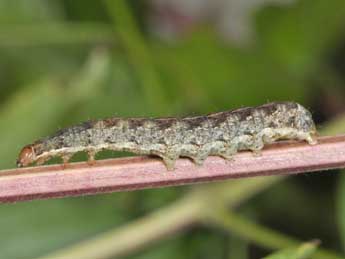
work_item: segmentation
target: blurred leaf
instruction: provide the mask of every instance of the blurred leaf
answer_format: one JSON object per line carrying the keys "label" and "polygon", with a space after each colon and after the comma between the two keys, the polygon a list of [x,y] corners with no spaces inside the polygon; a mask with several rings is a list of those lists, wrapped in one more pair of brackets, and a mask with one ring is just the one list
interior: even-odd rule
{"label": "blurred leaf", "polygon": [[16,95],[3,106],[0,112],[0,119],[2,127],[0,129],[1,140],[2,144],[0,148],[0,155],[1,159],[0,164],[0,168],[9,167],[14,167],[17,154],[22,146],[47,133],[62,114],[66,111],[65,106],[61,105],[64,95],[57,82],[52,79],[46,79],[29,86],[16,94]]}
{"label": "blurred leaf", "polygon": [[202,107],[203,112],[240,107],[246,103],[248,105],[253,105],[275,100],[302,100],[305,94],[305,90],[301,82],[291,77],[283,70],[268,59],[264,53],[259,53],[252,50],[241,50],[224,45],[216,35],[209,31],[201,30],[203,31],[196,32],[174,46],[168,46],[156,43],[155,54],[161,65],[162,72],[167,78],[164,82],[170,89],[174,91],[175,98],[182,98],[183,102],[195,109],[193,106],[198,107]]}
{"label": "blurred leaf", "polygon": [[53,49],[46,46],[41,46],[37,48],[0,48],[0,77],[2,83],[0,87],[0,101],[8,102],[11,97],[21,90],[27,87],[34,87],[35,84],[45,80],[60,80],[60,78],[71,78],[85,61],[85,57],[91,51],[86,48],[79,47],[64,49]]}
{"label": "blurred leaf", "polygon": [[56,20],[62,17],[62,7],[59,1],[29,0],[31,1],[21,0],[0,0],[0,24],[19,23],[23,23],[40,22]]}
{"label": "blurred leaf", "polygon": [[103,21],[108,21],[108,17],[104,8],[103,4],[100,3],[100,1],[88,0],[67,0],[63,1],[64,5],[64,9],[66,14],[66,16],[69,20],[86,21],[96,21],[94,20]]}
{"label": "blurred leaf", "polygon": [[265,259],[305,259],[310,258],[310,257],[316,250],[320,242],[318,241],[310,241],[312,242],[305,243],[301,245],[296,248],[286,249],[276,252],[273,254],[264,258]]}
{"label": "blurred leaf", "polygon": [[14,166],[16,156],[22,146],[31,142],[35,139],[43,136],[56,127],[56,123],[61,120],[62,116],[76,105],[81,104],[93,95],[102,80],[107,72],[107,68],[109,60],[107,54],[97,51],[91,57],[91,58],[84,68],[74,80],[70,81],[67,87],[63,86],[58,80],[51,78],[43,80],[25,88],[5,104],[0,111],[0,121],[2,126],[0,129],[0,135],[2,139],[2,144],[0,147],[0,168]]}
{"label": "blurred leaf", "polygon": [[[226,235],[222,235],[217,231],[210,229],[203,228],[200,228],[189,231],[191,232],[175,236],[175,235],[160,242],[159,246],[156,246],[154,250],[149,248],[139,252],[134,255],[124,257],[130,259],[158,259],[162,258],[171,259],[179,258],[179,259],[202,258],[223,258],[226,253],[224,246],[227,245],[227,240]],[[238,257],[233,259],[239,259]]]}
{"label": "blurred leaf", "polygon": [[[314,236],[317,232],[317,237],[324,241],[325,248],[340,241],[335,234],[339,229],[335,223],[334,213],[329,213],[335,210],[335,204],[329,201],[334,199],[334,192],[332,191],[334,186],[334,177],[340,176],[337,171],[324,171],[321,173],[305,174],[297,175],[293,177],[289,177],[282,181],[272,186],[265,192],[257,196],[249,203],[244,207],[253,213],[258,220],[271,223],[281,229],[288,230],[288,233],[303,233],[302,238],[308,238]],[[294,204],[291,206],[282,206],[282,204]],[[317,217],[312,217],[309,215],[317,215]]]}
{"label": "blurred leaf", "polygon": [[[53,252],[42,258],[64,258],[85,257],[85,255],[93,254],[104,253],[104,248],[116,240],[120,240],[116,246],[112,246],[107,249],[106,253],[113,254],[114,257],[125,254],[131,254],[137,252],[138,242],[143,246],[147,245],[147,241],[152,241],[150,237],[160,236],[161,230],[165,233],[178,227],[182,223],[183,227],[188,222],[192,221],[198,222],[201,216],[203,219],[205,213],[214,212],[213,207],[210,211],[210,204],[215,205],[222,205],[226,202],[228,206],[233,207],[237,206],[254,195],[261,190],[266,188],[281,178],[276,177],[241,179],[236,181],[224,182],[217,184],[212,184],[201,186],[182,198],[146,216],[133,221],[119,228],[110,230],[92,239],[81,242],[73,246],[68,246],[60,250]],[[202,230],[202,234],[197,230],[199,234],[190,233],[182,239],[184,240],[179,239],[179,248],[177,253],[182,253],[179,257],[183,258],[187,255],[186,259],[199,253],[200,247],[205,248],[207,252],[201,252],[201,254],[210,254],[206,258],[212,255],[219,255],[224,252],[219,250],[222,245],[220,241],[227,243],[226,237],[218,234],[210,239],[210,232],[214,232],[214,230],[206,230],[206,235]],[[137,192],[141,198],[145,196],[145,203],[150,202],[145,195],[149,192],[159,194],[163,192],[170,192],[168,188],[161,190],[149,190]],[[162,250],[158,248],[158,251],[148,252],[147,255],[160,254]],[[139,200],[132,210],[137,210],[137,207],[141,205]],[[138,231],[138,234],[132,235],[133,231]],[[180,187],[175,187],[174,190],[180,190]],[[175,246],[169,244],[168,247]],[[149,240],[145,240],[147,236]]]}
{"label": "blurred leaf", "polygon": [[112,227],[122,222],[126,221],[122,208],[125,208],[125,201],[120,193],[115,195],[107,195],[83,197],[67,199],[60,199],[3,205],[0,208],[0,226],[1,230],[0,241],[1,245],[0,258],[13,259],[25,259],[32,258],[46,253],[51,250],[60,248],[82,238],[91,237],[100,232],[103,232]]}
{"label": "blurred leaf", "polygon": [[135,69],[143,89],[144,98],[148,103],[147,109],[152,113],[158,110],[164,113],[169,110],[167,100],[164,94],[164,89],[161,83],[159,74],[155,66],[151,52],[142,34],[141,33],[128,5],[128,1],[124,0],[113,1],[109,0],[104,0],[107,10],[114,22],[114,28],[123,46],[127,51],[129,60]]}
{"label": "blurred leaf", "polygon": [[342,31],[345,29],[345,1],[341,0],[323,1],[325,0],[301,0],[296,2],[288,8],[268,8],[258,15],[258,31],[260,47],[273,62],[280,66],[295,77],[304,78],[317,69],[323,57],[331,47],[333,47],[343,35]]}
{"label": "blurred leaf", "polygon": [[249,259],[249,244],[247,241],[237,237],[238,236],[230,235],[228,242],[228,244],[226,247],[228,251],[228,259],[240,259],[238,258],[245,259]]}
{"label": "blurred leaf", "polygon": [[338,220],[339,233],[341,240],[343,251],[345,251],[345,170],[341,170],[341,175],[339,175],[337,187],[337,194],[336,198],[337,206],[337,222]]}
{"label": "blurred leaf", "polygon": [[322,134],[325,135],[337,135],[345,133],[345,118],[344,114],[342,115],[335,117],[337,118],[332,119],[331,123],[327,123],[327,125],[321,125],[322,129]]}
{"label": "blurred leaf", "polygon": [[226,46],[215,34],[204,28],[187,36],[178,42],[168,46],[156,43],[155,52],[156,57],[162,65],[161,69],[166,79],[163,83],[170,85],[169,89],[174,90],[174,97],[182,96],[184,103],[189,103],[191,110],[200,107],[208,111],[242,106],[245,103],[249,105],[262,103],[267,101],[290,100],[300,101],[304,99],[308,86],[305,82],[311,77],[313,72],[317,73],[319,67],[323,61],[323,56],[339,39],[345,26],[345,2],[341,0],[328,1],[318,0],[301,0],[287,8],[268,8],[258,15],[258,40],[251,49],[239,49],[230,45]]}
{"label": "blurred leaf", "polygon": [[82,23],[74,22],[53,22],[48,23],[20,24],[14,24],[0,25],[0,47],[29,47],[47,45],[85,44],[106,44],[104,43],[112,44],[114,41],[113,33],[111,29],[108,25],[100,23],[94,23],[86,22]]}
{"label": "blurred leaf", "polygon": [[[336,215],[339,231],[338,231],[341,241],[341,243],[343,251],[345,251],[345,170],[340,170],[340,173],[337,179],[336,196],[336,204],[337,208],[336,211]],[[345,132],[345,116],[343,115],[342,115],[332,120],[332,123],[329,123],[323,130],[324,134],[327,135],[334,135],[341,134]]]}
{"label": "blurred leaf", "polygon": [[[93,235],[99,231],[103,231],[124,219],[119,212],[122,206],[126,211],[128,202],[121,200],[124,195],[116,195],[117,200],[107,195],[103,196],[73,199],[41,201],[29,203],[20,203],[1,206],[0,231],[1,257],[9,259],[31,258],[80,238]],[[65,83],[55,78],[49,78],[26,87],[5,104],[0,111],[2,145],[0,146],[1,166],[13,165],[20,146],[28,143],[39,137],[43,136],[56,127],[56,123],[61,120],[70,111],[77,106],[82,106],[97,93],[104,78],[108,75],[110,62],[108,52],[98,49],[91,54],[89,59],[76,76]],[[111,204],[118,202],[116,214]],[[93,212],[87,213],[90,206],[94,208]],[[21,250],[16,249],[20,243]]]}

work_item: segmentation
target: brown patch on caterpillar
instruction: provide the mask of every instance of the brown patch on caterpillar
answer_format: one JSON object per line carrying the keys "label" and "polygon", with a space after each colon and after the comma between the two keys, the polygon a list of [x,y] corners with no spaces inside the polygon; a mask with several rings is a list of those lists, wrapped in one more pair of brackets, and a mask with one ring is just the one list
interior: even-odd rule
{"label": "brown patch on caterpillar", "polygon": [[103,120],[105,127],[111,127],[117,125],[118,123],[121,119],[119,118],[107,118],[109,119],[105,119]]}
{"label": "brown patch on caterpillar", "polygon": [[97,152],[106,149],[117,151],[127,151],[144,155],[156,155],[161,157],[169,170],[173,169],[176,160],[182,156],[191,158],[198,165],[202,165],[208,155],[217,155],[230,160],[239,150],[250,150],[257,154],[267,144],[282,139],[289,139],[304,140],[311,144],[315,144],[316,129],[310,112],[300,105],[292,102],[268,103],[258,107],[249,107],[201,116],[178,118],[111,118],[103,120],[85,122],[59,131],[50,137],[39,140],[32,144],[24,147],[19,155],[17,166],[27,166],[32,163],[41,164],[54,156],[61,156],[65,165],[75,153],[83,151],[88,153],[88,160],[90,164],[94,163]]}
{"label": "brown patch on caterpillar", "polygon": [[193,129],[193,128],[201,126],[204,122],[208,120],[208,117],[206,116],[198,116],[194,117],[188,118],[184,118],[181,120],[187,123],[189,127]]}
{"label": "brown patch on caterpillar", "polygon": [[165,130],[173,126],[178,120],[175,118],[170,117],[168,118],[164,118],[152,119],[152,121],[151,122],[157,126],[160,130]]}

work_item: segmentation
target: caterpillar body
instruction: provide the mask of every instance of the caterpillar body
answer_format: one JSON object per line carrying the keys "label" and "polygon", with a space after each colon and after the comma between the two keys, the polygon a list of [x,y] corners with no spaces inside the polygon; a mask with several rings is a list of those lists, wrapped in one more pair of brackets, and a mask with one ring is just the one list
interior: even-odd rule
{"label": "caterpillar body", "polygon": [[127,151],[139,154],[160,156],[169,170],[174,169],[175,161],[180,157],[189,157],[198,165],[202,165],[207,156],[212,155],[220,156],[226,159],[231,159],[239,150],[250,150],[257,153],[267,144],[283,139],[305,140],[310,144],[316,144],[316,129],[310,112],[298,103],[290,102],[275,102],[256,107],[251,107],[215,113],[204,116],[177,118],[111,118],[102,120],[85,122],[59,131],[52,136],[38,140],[32,144],[26,146],[21,150],[17,163],[18,168],[34,163],[41,165],[53,156],[61,156],[65,164],[77,152],[84,151],[88,153],[89,161],[93,161],[96,153],[105,149],[120,151]]}

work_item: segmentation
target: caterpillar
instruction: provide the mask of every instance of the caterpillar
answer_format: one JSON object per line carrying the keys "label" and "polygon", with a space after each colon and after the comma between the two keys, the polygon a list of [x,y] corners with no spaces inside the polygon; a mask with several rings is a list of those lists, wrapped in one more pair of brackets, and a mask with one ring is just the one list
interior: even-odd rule
{"label": "caterpillar", "polygon": [[154,155],[162,158],[168,170],[174,170],[175,161],[181,156],[190,158],[198,165],[202,165],[205,159],[210,155],[216,155],[228,159],[232,159],[233,155],[242,150],[250,150],[257,154],[267,144],[283,139],[303,140],[311,144],[316,144],[316,128],[310,112],[298,103],[292,102],[273,102],[261,106],[243,108],[201,116],[177,118],[172,117],[164,118],[111,118],[94,121],[88,121],[59,131],[54,135],[38,140],[22,149],[17,160],[17,167],[23,167],[35,163],[39,166],[54,156],[61,156],[65,165],[76,152],[84,151],[88,152],[88,161],[93,162],[97,152],[105,149],[119,151],[127,151],[142,155]]}

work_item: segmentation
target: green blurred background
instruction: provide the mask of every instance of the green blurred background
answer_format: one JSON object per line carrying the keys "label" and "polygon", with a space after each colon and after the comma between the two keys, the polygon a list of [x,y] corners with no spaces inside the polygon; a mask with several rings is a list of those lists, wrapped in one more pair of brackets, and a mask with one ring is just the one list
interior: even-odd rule
{"label": "green blurred background", "polygon": [[[86,120],[116,116],[179,116],[206,113],[282,100],[297,101],[311,109],[321,131],[328,121],[345,111],[345,0],[216,0],[191,1],[163,0],[139,1],[112,0],[107,1],[75,0],[0,0],[0,169],[13,168],[20,148],[36,139],[53,133],[58,129]],[[35,258],[88,239],[111,229],[116,229],[166,206],[198,188],[205,188],[206,184],[194,187],[190,186],[73,198],[59,199],[0,205],[0,258],[11,259]],[[324,248],[345,255],[345,175],[338,170],[290,177],[271,185],[241,206],[239,211],[255,222],[301,240],[320,239]],[[240,235],[204,224],[196,224],[177,235],[166,236],[144,248],[130,251],[125,258],[211,258],[250,259],[264,257],[272,251],[262,247],[259,242],[248,241]],[[99,158],[113,157],[124,154],[103,152]],[[228,182],[232,187],[244,182],[235,179]],[[82,154],[74,160],[86,159]]]}

